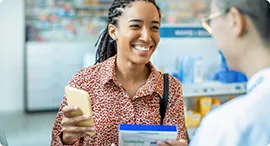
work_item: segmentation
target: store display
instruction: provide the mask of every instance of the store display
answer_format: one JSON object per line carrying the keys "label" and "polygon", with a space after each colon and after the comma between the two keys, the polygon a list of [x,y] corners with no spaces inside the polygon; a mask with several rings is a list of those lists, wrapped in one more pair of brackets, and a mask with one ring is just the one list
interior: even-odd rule
{"label": "store display", "polygon": [[[46,1],[42,0],[26,0],[26,21],[28,29],[26,31],[28,41],[46,42],[71,41],[94,41],[94,40],[106,26],[107,20],[108,10],[113,0],[50,0]],[[169,0],[165,1],[161,0],[157,0],[157,4],[160,6],[162,15],[162,20],[161,20],[163,24],[188,24],[192,23],[199,24],[199,18],[204,14],[209,11],[207,0],[193,0],[189,1],[183,0]]]}
{"label": "store display", "polygon": [[[243,83],[247,82],[247,78],[246,77],[243,73],[230,70],[222,53],[219,51],[221,58],[221,63],[218,68],[216,72],[209,72],[209,71],[205,73],[203,57],[201,56],[192,55],[188,55],[182,56],[178,58],[178,72],[173,72],[172,74],[176,77],[184,84],[196,84],[201,83],[204,81],[210,80],[218,81],[224,83]],[[206,78],[205,79],[205,75],[210,77]]]}
{"label": "store display", "polygon": [[223,104],[229,101],[235,97],[231,96],[224,97],[224,98],[222,101],[220,98],[216,97],[211,97],[200,96],[193,98],[195,99],[194,102],[190,102],[186,103],[187,105],[189,110],[185,111],[185,119],[186,125],[190,139],[192,137],[196,131],[204,117],[210,112],[214,110]]}
{"label": "store display", "polygon": [[78,0],[74,1],[70,0],[52,0],[48,3],[43,2],[39,2],[32,0],[27,0],[26,5],[26,18],[27,28],[26,32],[27,36],[27,41],[49,42],[70,41],[94,41],[100,33],[102,29],[106,28],[106,18],[103,16],[107,16],[107,12],[111,2],[108,1],[104,3],[100,2],[96,0]]}

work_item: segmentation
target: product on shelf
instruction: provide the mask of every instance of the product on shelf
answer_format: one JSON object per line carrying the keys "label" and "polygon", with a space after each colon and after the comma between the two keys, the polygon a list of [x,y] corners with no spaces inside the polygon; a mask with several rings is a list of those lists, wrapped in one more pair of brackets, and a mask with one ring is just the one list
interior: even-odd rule
{"label": "product on shelf", "polygon": [[201,119],[202,118],[200,113],[190,110],[186,112],[185,120],[186,124],[186,127],[189,128],[197,128],[199,126]]}
{"label": "product on shelf", "polygon": [[200,112],[203,118],[207,113],[209,113],[211,111],[212,107],[212,98],[210,97],[200,97],[199,101],[200,99]]}
{"label": "product on shelf", "polygon": [[221,100],[218,98],[212,98],[212,109],[210,110],[212,110],[220,106],[221,104]]}
{"label": "product on shelf", "polygon": [[191,128],[192,127],[191,124],[191,120],[193,112],[194,111],[186,111],[185,116],[185,120],[186,126],[187,128]]}
{"label": "product on shelf", "polygon": [[178,78],[183,84],[187,84],[202,83],[204,80],[205,73],[204,72],[204,61],[202,56],[191,55],[189,56],[185,55],[187,56],[182,56],[178,58],[178,72],[176,73]]}
{"label": "product on shelf", "polygon": [[194,112],[193,113],[191,117],[191,122],[192,128],[197,128],[199,125],[202,117],[200,113]]}

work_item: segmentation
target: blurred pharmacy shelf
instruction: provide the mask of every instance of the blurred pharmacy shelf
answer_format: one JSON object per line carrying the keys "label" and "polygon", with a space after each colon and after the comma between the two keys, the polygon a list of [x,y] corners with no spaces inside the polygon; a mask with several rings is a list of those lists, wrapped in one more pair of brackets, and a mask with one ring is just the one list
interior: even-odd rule
{"label": "blurred pharmacy shelf", "polygon": [[[222,102],[226,101],[229,96],[236,96],[247,93],[246,92],[246,83],[223,83],[216,81],[208,81],[197,84],[183,84],[183,88],[182,89],[184,98],[187,99],[186,103],[188,103],[187,101],[190,99],[196,99],[193,97],[213,97],[218,98],[227,97],[225,98],[227,99]],[[196,126],[191,126],[191,127],[187,129],[189,137],[191,140],[194,135],[197,129],[198,128],[191,128],[193,127],[197,127],[198,125]],[[196,122],[196,118],[191,118],[191,120],[195,120]],[[195,115],[196,114],[196,110],[194,110]],[[198,113],[201,114],[201,112]]]}
{"label": "blurred pharmacy shelf", "polygon": [[211,81],[209,82],[205,82],[198,84],[183,84],[183,89],[182,87],[184,99],[185,98],[187,98],[201,96],[223,96],[238,95],[245,94],[246,92],[246,83],[229,83],[227,84],[219,82]]}
{"label": "blurred pharmacy shelf", "polygon": [[[25,13],[26,31],[27,41],[44,42],[90,42],[95,43],[95,39],[94,41],[93,38],[97,38],[101,32],[105,29],[107,24],[108,10],[114,0],[43,0],[25,0]],[[178,0],[156,0],[157,3],[162,11],[161,10],[162,16],[161,23],[166,24],[200,24],[199,18],[200,18],[209,12],[210,10],[207,0],[194,1]]]}

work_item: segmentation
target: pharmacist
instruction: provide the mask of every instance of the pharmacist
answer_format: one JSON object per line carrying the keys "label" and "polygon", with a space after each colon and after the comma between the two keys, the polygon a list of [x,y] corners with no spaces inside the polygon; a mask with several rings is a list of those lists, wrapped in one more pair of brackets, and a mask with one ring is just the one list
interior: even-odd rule
{"label": "pharmacist", "polygon": [[205,117],[192,140],[190,144],[192,146],[267,146],[270,142],[270,58],[270,4],[265,0],[212,0],[211,13],[208,17],[202,19],[203,25],[213,36],[222,52],[224,54],[230,69],[242,72],[249,78],[247,85],[247,94],[231,101],[218,108]]}

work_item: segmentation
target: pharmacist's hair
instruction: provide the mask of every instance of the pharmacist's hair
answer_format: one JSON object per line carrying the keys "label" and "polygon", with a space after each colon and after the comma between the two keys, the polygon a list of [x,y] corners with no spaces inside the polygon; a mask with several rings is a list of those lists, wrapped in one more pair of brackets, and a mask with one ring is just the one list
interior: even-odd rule
{"label": "pharmacist's hair", "polygon": [[[108,31],[108,27],[106,27],[106,28],[99,37],[95,46],[97,46],[96,59],[96,64],[99,63],[100,63],[117,54],[117,46],[116,41],[113,40],[110,36]],[[124,9],[133,2],[136,1],[144,1],[152,3],[157,9],[159,13],[160,18],[161,17],[160,10],[155,1],[156,0],[114,0],[110,8],[109,7],[108,18],[108,25],[111,24],[116,25],[114,26],[119,27],[118,24],[118,17],[122,15]]]}
{"label": "pharmacist's hair", "polygon": [[250,18],[256,29],[262,39],[266,44],[270,45],[270,5],[268,1],[266,0],[215,0],[218,7],[223,10],[228,10],[233,7],[238,8],[241,13],[242,10],[242,13],[246,13],[249,18]]}

